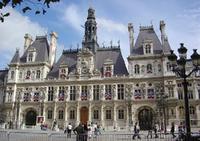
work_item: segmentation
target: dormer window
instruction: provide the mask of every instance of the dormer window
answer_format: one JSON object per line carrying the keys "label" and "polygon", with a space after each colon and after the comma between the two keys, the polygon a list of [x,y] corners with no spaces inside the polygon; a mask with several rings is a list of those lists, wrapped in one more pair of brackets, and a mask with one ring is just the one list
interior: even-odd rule
{"label": "dormer window", "polygon": [[62,64],[59,69],[59,77],[62,79],[66,79],[68,74],[68,69],[67,65]]}
{"label": "dormer window", "polygon": [[151,45],[149,44],[148,43],[145,47],[145,53],[147,54],[151,54]]}
{"label": "dormer window", "polygon": [[31,73],[32,72],[28,71],[27,70],[26,79],[30,79]]}
{"label": "dormer window", "polygon": [[38,70],[36,72],[36,79],[40,79],[41,72],[42,71]]}
{"label": "dormer window", "polygon": [[32,62],[33,60],[33,53],[29,53],[28,58],[28,62]]}
{"label": "dormer window", "polygon": [[151,64],[147,64],[147,73],[152,73],[152,65]]}
{"label": "dormer window", "polygon": [[111,77],[113,74],[114,68],[113,61],[109,59],[108,59],[106,60],[105,61],[103,71],[104,77]]}
{"label": "dormer window", "polygon": [[11,79],[14,79],[14,71],[11,71]]}
{"label": "dormer window", "polygon": [[135,66],[135,74],[140,74],[140,67],[137,63]]}

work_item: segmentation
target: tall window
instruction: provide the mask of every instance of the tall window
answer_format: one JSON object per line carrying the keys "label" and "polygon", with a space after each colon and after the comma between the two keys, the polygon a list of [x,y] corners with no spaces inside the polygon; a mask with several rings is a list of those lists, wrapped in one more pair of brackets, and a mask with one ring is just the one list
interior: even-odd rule
{"label": "tall window", "polygon": [[98,110],[94,110],[93,117],[95,119],[99,119],[99,111]]}
{"label": "tall window", "polygon": [[171,71],[171,69],[170,62],[167,62],[167,71]]}
{"label": "tall window", "polygon": [[120,109],[119,111],[118,109],[118,119],[124,119],[124,110]]}
{"label": "tall window", "polygon": [[118,100],[123,100],[124,98],[124,85],[122,84],[118,84],[118,92],[117,90],[118,96]]}
{"label": "tall window", "polygon": [[75,119],[75,110],[70,110],[70,117],[68,118],[72,119]]}
{"label": "tall window", "polygon": [[154,99],[155,97],[154,89],[150,88],[151,89],[147,89],[148,97],[148,99]]}
{"label": "tall window", "polygon": [[180,115],[183,116],[184,114],[184,107],[180,106],[179,109]]}
{"label": "tall window", "polygon": [[31,94],[27,92],[25,93],[24,94],[24,102],[32,101],[31,100]]}
{"label": "tall window", "polygon": [[28,60],[28,62],[32,62],[33,60],[33,53],[29,53]]}
{"label": "tall window", "polygon": [[13,93],[12,92],[8,92],[8,96],[7,99],[8,97],[7,102],[12,102],[12,97]]}
{"label": "tall window", "polygon": [[190,114],[193,115],[195,114],[195,108],[192,106],[190,106],[189,109]]}
{"label": "tall window", "polygon": [[152,73],[152,65],[151,64],[147,64],[147,73]]}
{"label": "tall window", "polygon": [[169,97],[174,97],[174,88],[173,87],[169,87],[168,89]]}
{"label": "tall window", "polygon": [[30,79],[31,73],[28,69],[26,76],[26,79]]}
{"label": "tall window", "polygon": [[52,119],[53,111],[52,110],[48,110],[47,114],[47,118],[50,119]]}
{"label": "tall window", "polygon": [[188,98],[190,99],[194,99],[193,92],[192,90],[188,90]]}
{"label": "tall window", "polygon": [[54,88],[55,87],[48,87],[48,101],[53,101]]}
{"label": "tall window", "polygon": [[158,64],[158,72],[161,72],[162,70],[161,64]]}
{"label": "tall window", "polygon": [[63,86],[61,87],[59,87],[58,100],[60,101],[64,101],[65,89]]}
{"label": "tall window", "polygon": [[183,99],[183,94],[182,90],[179,90],[178,93],[178,99],[181,99],[179,100]]}
{"label": "tall window", "polygon": [[22,79],[22,72],[20,71],[19,75],[19,79]]}
{"label": "tall window", "polygon": [[40,70],[37,70],[36,73],[36,79],[40,79],[40,77],[41,73]]}
{"label": "tall window", "polygon": [[105,85],[105,100],[111,100],[112,98],[112,93],[111,90],[112,92],[111,86],[112,85]]}
{"label": "tall window", "polygon": [[87,100],[88,92],[88,87],[86,86],[82,86],[81,93],[81,100]]}
{"label": "tall window", "polygon": [[150,54],[151,52],[151,46],[152,45],[148,44],[145,46],[145,50],[146,54]]}
{"label": "tall window", "polygon": [[58,119],[63,119],[64,111],[63,110],[59,110],[58,115]]}
{"label": "tall window", "polygon": [[100,89],[99,85],[94,85],[93,88],[93,100],[99,100],[100,98]]}
{"label": "tall window", "polygon": [[135,74],[140,74],[140,67],[137,63],[135,66]]}
{"label": "tall window", "polygon": [[14,79],[14,71],[11,71],[11,79]]}
{"label": "tall window", "polygon": [[111,119],[111,110],[106,110],[106,119]]}
{"label": "tall window", "polygon": [[35,92],[33,97],[34,101],[35,102],[39,101],[39,92]]}
{"label": "tall window", "polygon": [[76,86],[70,86],[70,101],[75,101],[76,97]]}

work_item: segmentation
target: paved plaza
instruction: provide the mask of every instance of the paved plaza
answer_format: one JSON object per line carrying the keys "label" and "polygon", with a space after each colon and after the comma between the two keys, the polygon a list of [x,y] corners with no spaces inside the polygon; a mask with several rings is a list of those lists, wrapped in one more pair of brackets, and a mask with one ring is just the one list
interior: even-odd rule
{"label": "paved plaza", "polygon": [[[27,130],[0,130],[0,141],[76,141],[76,134],[75,136],[72,132],[72,136],[71,138],[67,138],[67,134],[64,134],[63,131],[56,132],[54,131],[47,131],[33,130],[29,129]],[[132,132],[124,131],[105,131],[101,133],[102,134],[97,136],[93,136],[89,139],[88,137],[87,141],[133,141],[132,136]],[[147,131],[141,131],[140,134],[141,139],[137,139],[136,137],[135,141],[141,140],[142,141],[175,141],[170,134],[165,135],[160,133],[158,138],[154,138],[154,133],[152,139],[148,138],[147,137]]]}

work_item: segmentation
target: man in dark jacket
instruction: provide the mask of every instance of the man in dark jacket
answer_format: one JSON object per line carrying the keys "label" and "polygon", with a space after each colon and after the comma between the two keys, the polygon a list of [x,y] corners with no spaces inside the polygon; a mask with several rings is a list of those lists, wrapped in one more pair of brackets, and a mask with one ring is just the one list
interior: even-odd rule
{"label": "man in dark jacket", "polygon": [[80,123],[73,131],[76,136],[76,141],[83,141],[84,139],[84,131],[85,133],[83,125]]}

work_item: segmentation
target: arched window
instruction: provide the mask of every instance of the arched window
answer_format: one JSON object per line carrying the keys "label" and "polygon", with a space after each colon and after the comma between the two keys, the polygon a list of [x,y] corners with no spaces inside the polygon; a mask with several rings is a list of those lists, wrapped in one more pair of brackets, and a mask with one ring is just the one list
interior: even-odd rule
{"label": "arched window", "polygon": [[162,71],[161,64],[158,64],[158,72],[161,72]]}
{"label": "arched window", "polygon": [[11,71],[11,79],[14,79],[14,71]]}
{"label": "arched window", "polygon": [[137,63],[135,66],[135,74],[140,74],[140,67]]}
{"label": "arched window", "polygon": [[28,60],[28,62],[32,62],[33,60],[33,53],[29,53]]}
{"label": "arched window", "polygon": [[150,54],[151,52],[151,45],[149,44],[148,43],[145,47],[145,52],[146,54]]}
{"label": "arched window", "polygon": [[118,119],[124,119],[124,110],[123,109],[119,109],[118,112]]}
{"label": "arched window", "polygon": [[63,110],[59,110],[58,115],[58,119],[63,119],[64,111]]}
{"label": "arched window", "polygon": [[31,72],[28,70],[27,72],[26,79],[30,79]]}
{"label": "arched window", "polygon": [[189,109],[190,114],[193,115],[195,114],[195,108],[192,106],[190,106]]}
{"label": "arched window", "polygon": [[40,70],[37,70],[36,75],[36,79],[40,79],[40,74],[41,74]]}
{"label": "arched window", "polygon": [[171,71],[171,67],[169,62],[167,62],[167,71]]}
{"label": "arched window", "polygon": [[151,64],[147,64],[147,73],[152,73],[152,65]]}

